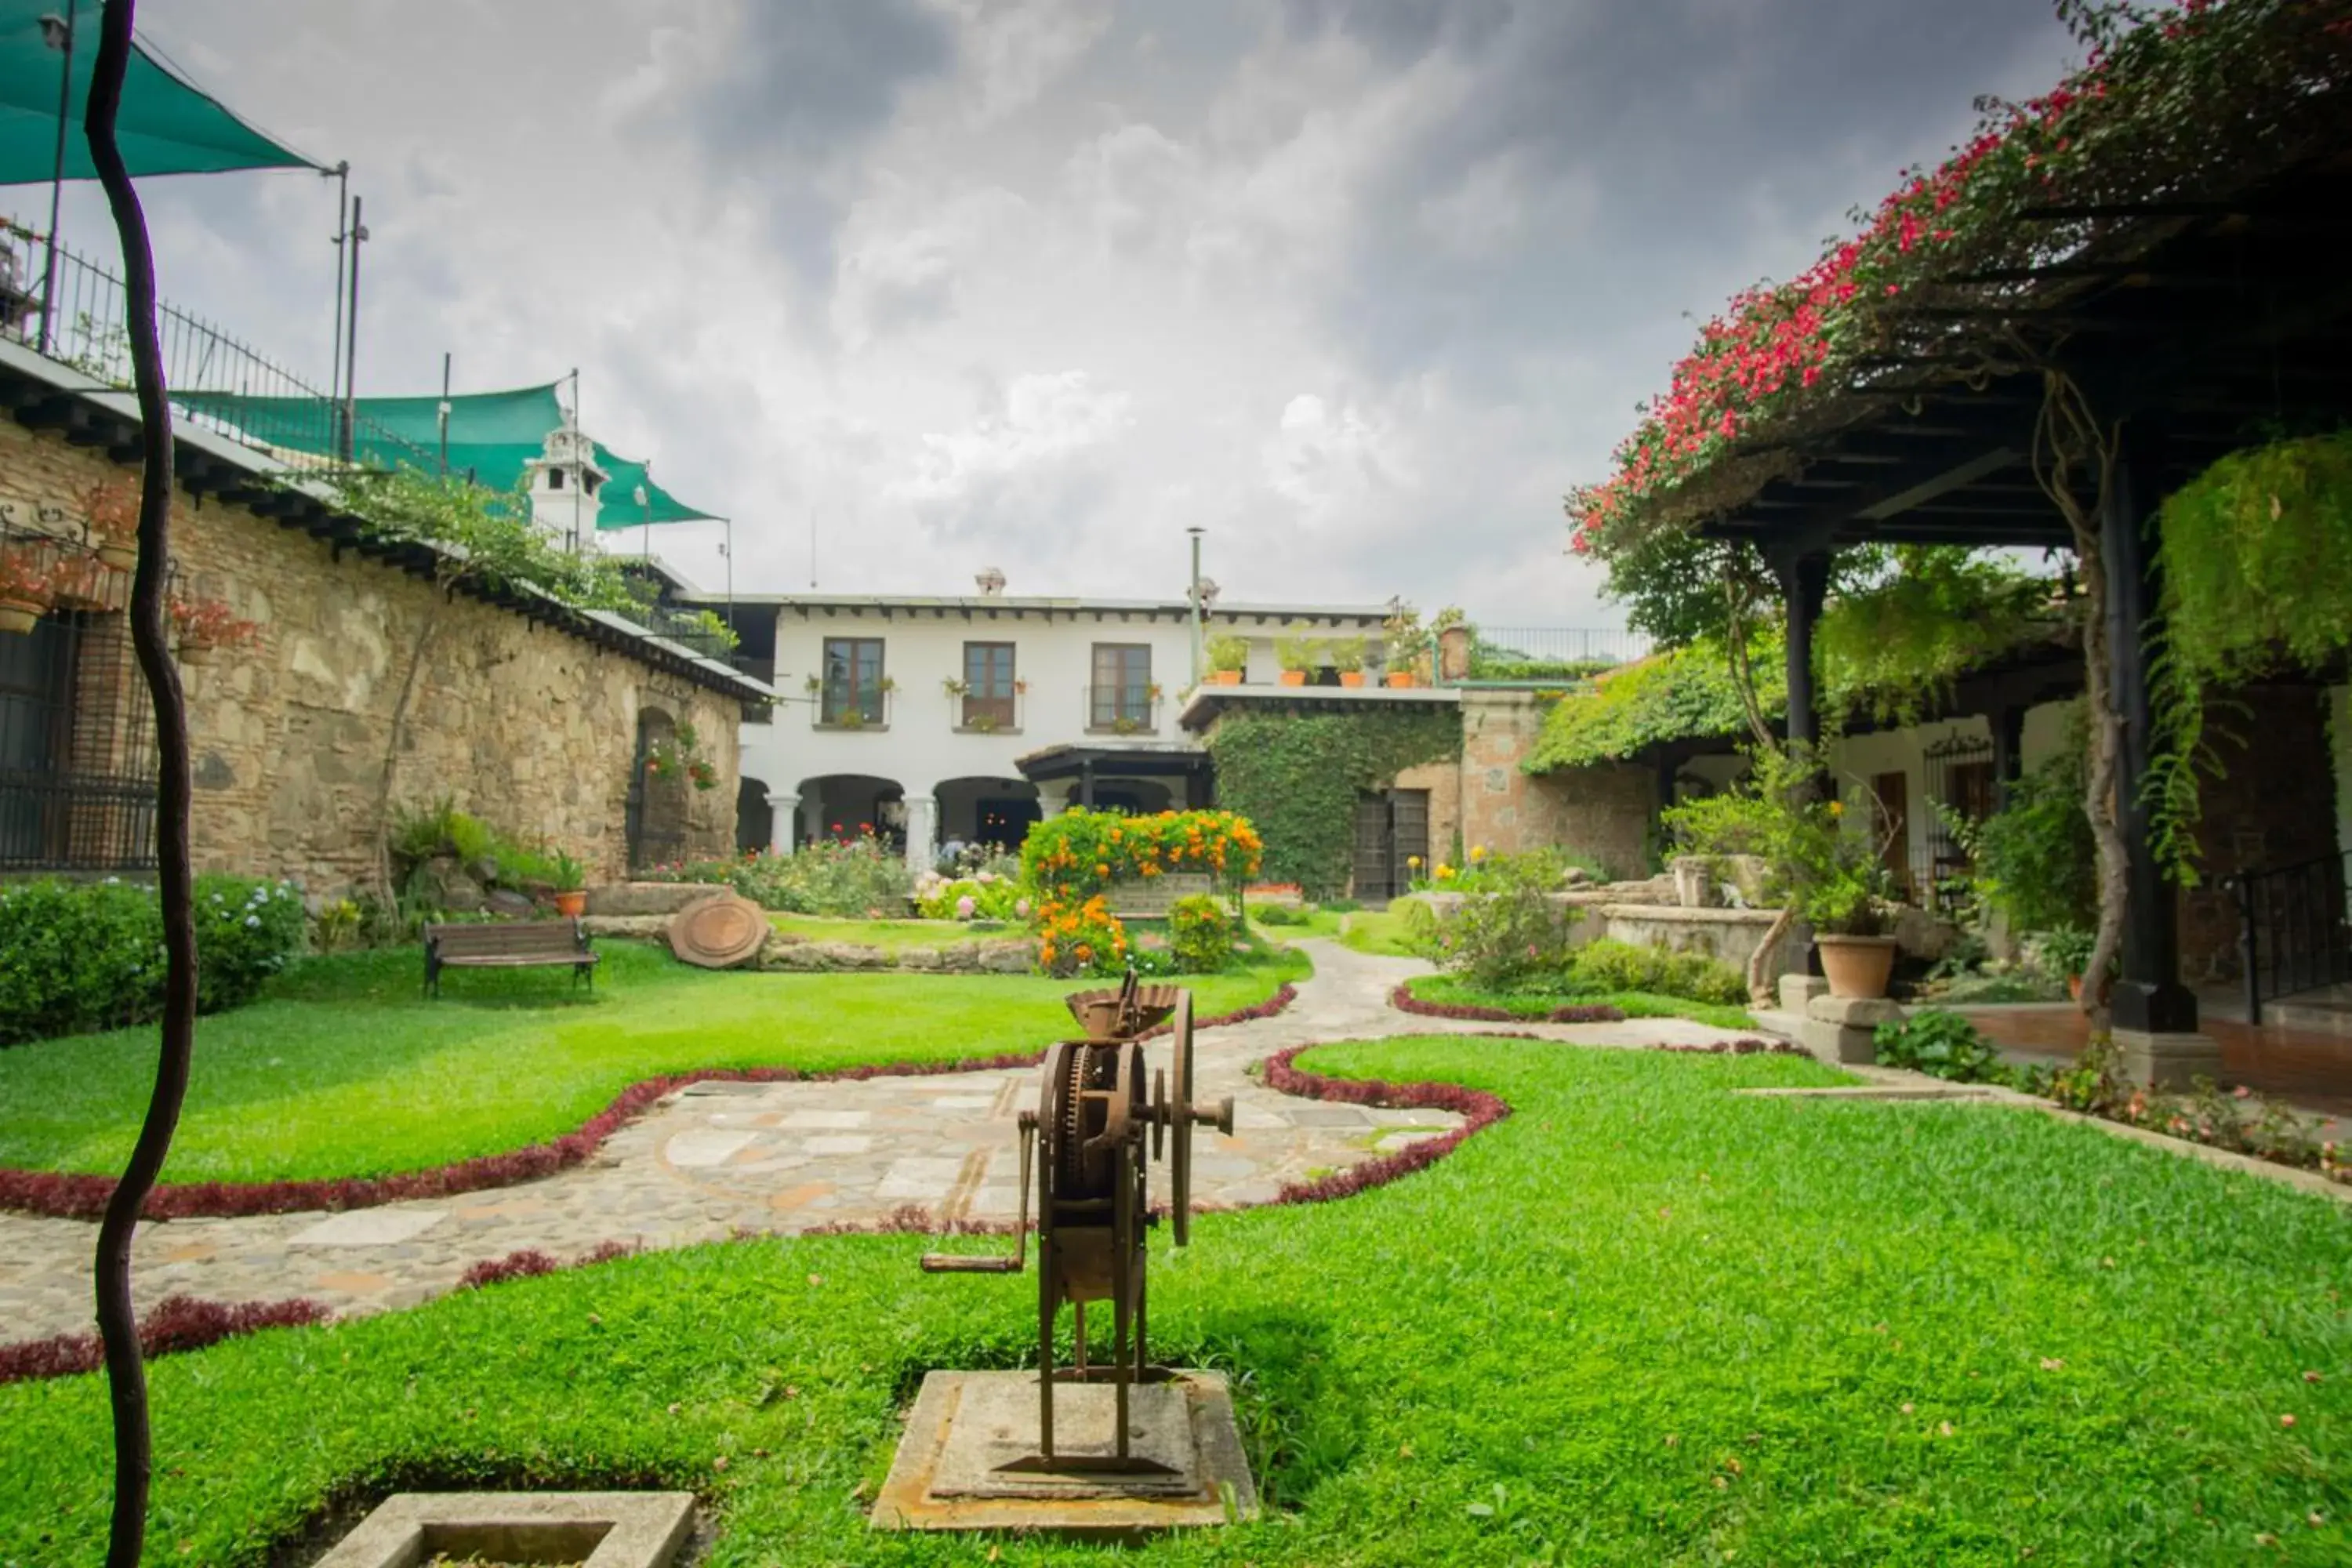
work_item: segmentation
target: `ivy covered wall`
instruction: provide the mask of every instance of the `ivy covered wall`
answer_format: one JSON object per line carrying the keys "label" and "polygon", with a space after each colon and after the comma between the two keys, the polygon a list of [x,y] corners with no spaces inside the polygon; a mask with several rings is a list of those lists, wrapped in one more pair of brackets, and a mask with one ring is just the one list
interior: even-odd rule
{"label": "ivy covered wall", "polygon": [[1218,805],[1251,819],[1265,843],[1261,876],[1268,881],[1298,883],[1310,897],[1333,897],[1345,889],[1349,877],[1355,805],[1360,795],[1387,788],[1401,770],[1459,754],[1463,736],[1459,711],[1450,709],[1434,711],[1378,711],[1312,714],[1237,713],[1220,719],[1206,742],[1216,768]]}

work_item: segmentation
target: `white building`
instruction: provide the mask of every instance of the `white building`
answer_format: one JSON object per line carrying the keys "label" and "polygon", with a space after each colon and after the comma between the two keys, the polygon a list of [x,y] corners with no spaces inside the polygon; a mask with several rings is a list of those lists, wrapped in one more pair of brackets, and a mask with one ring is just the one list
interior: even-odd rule
{"label": "white building", "polygon": [[[971,597],[824,595],[737,595],[738,663],[773,684],[781,698],[769,720],[744,725],[739,838],[779,850],[869,829],[905,846],[909,860],[925,865],[943,842],[1018,844],[1030,823],[1077,803],[1149,812],[1209,802],[1209,758],[1175,721],[1179,695],[1195,683],[1193,636],[1190,601],[1026,597],[1004,595],[1001,574],[985,573]],[[1375,665],[1388,607],[1211,604],[1203,616],[1203,639],[1238,635],[1250,644],[1248,681],[1272,685],[1279,679],[1273,639],[1302,628],[1319,641],[1361,637]]]}

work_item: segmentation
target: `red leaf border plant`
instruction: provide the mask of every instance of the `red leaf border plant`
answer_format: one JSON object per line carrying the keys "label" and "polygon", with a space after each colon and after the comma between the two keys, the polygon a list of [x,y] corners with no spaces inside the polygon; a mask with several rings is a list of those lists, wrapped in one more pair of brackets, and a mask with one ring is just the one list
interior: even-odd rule
{"label": "red leaf border plant", "polygon": [[1473,1004],[1446,1004],[1425,1001],[1412,994],[1409,981],[1397,984],[1386,999],[1392,1008],[1412,1015],[1469,1021],[1567,1024],[1624,1022],[1626,1015],[1617,1007],[1603,1004],[1564,1005],[1541,1015],[1528,1015]]}
{"label": "red leaf border plant", "polygon": [[[421,1170],[381,1176],[278,1182],[159,1184],[149,1195],[141,1214],[147,1220],[236,1216],[370,1207],[394,1202],[453,1195],[541,1179],[585,1162],[612,1134],[677,1089],[698,1081],[768,1082],[857,1081],[878,1077],[924,1076],[1032,1067],[1043,1058],[1040,1051],[942,1061],[864,1065],[812,1072],[789,1067],[694,1069],[633,1083],[581,1127],[549,1142]],[[101,1215],[114,1181],[102,1175],[0,1168],[0,1209],[51,1217],[90,1219]],[[1277,1016],[1296,1000],[1297,987],[1286,982],[1267,1001],[1197,1021],[1196,1027],[1215,1027]]]}
{"label": "red leaf border plant", "polygon": [[[173,1295],[144,1313],[138,1323],[138,1340],[143,1359],[202,1349],[219,1342],[271,1328],[303,1326],[329,1321],[333,1314],[323,1303],[305,1298],[262,1302],[228,1303]],[[85,1331],[0,1346],[0,1384],[88,1373],[103,1364],[99,1336]]]}

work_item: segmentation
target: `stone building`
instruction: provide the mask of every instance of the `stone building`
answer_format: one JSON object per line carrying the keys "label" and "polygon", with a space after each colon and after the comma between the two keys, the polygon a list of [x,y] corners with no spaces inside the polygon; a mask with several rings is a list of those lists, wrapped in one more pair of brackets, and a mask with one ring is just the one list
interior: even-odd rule
{"label": "stone building", "polygon": [[[194,845],[198,868],[292,877],[321,895],[372,885],[385,811],[446,799],[503,831],[569,850],[601,881],[637,865],[733,848],[740,721],[772,694],[763,684],[613,615],[576,610],[533,592],[469,583],[445,595],[435,584],[436,554],[425,547],[374,542],[268,454],[191,423],[177,428],[173,591],[251,624],[250,642],[182,660],[194,757]],[[89,564],[89,593],[51,604],[29,631],[0,632],[0,873],[136,871],[153,864],[153,736],[122,613],[130,577]],[[85,560],[94,489],[136,485],[136,415],[131,398],[10,340],[0,345],[0,516],[10,552]],[[645,764],[658,749],[673,758],[689,729],[709,787],[694,787],[683,768],[655,777]]]}

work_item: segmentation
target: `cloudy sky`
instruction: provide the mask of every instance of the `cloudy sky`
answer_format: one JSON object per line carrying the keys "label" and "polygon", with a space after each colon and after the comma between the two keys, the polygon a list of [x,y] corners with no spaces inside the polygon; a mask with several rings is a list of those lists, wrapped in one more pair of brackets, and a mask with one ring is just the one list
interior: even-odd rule
{"label": "cloudy sky", "polygon": [[[1489,626],[1612,626],[1595,574],[1562,553],[1561,491],[1593,477],[1705,316],[1746,282],[1795,271],[1909,160],[1936,157],[1968,127],[1972,97],[2046,87],[2070,56],[2044,0],[142,0],[142,31],[259,125],[327,162],[347,157],[367,205],[360,390],[428,393],[451,350],[461,391],[546,382],[579,366],[587,426],[693,503],[733,517],[738,588],[793,591],[834,591],[960,593],[991,563],[1021,593],[1181,593],[1188,523],[1208,529],[1208,570],[1231,598],[1460,603]],[[334,183],[284,172],[150,183],[165,294],[324,384],[333,304]],[[722,579],[715,524],[656,531],[656,549],[714,587]],[[90,191],[68,201],[68,244],[102,239],[103,211]],[[16,210],[38,223],[46,192],[19,188]]]}

